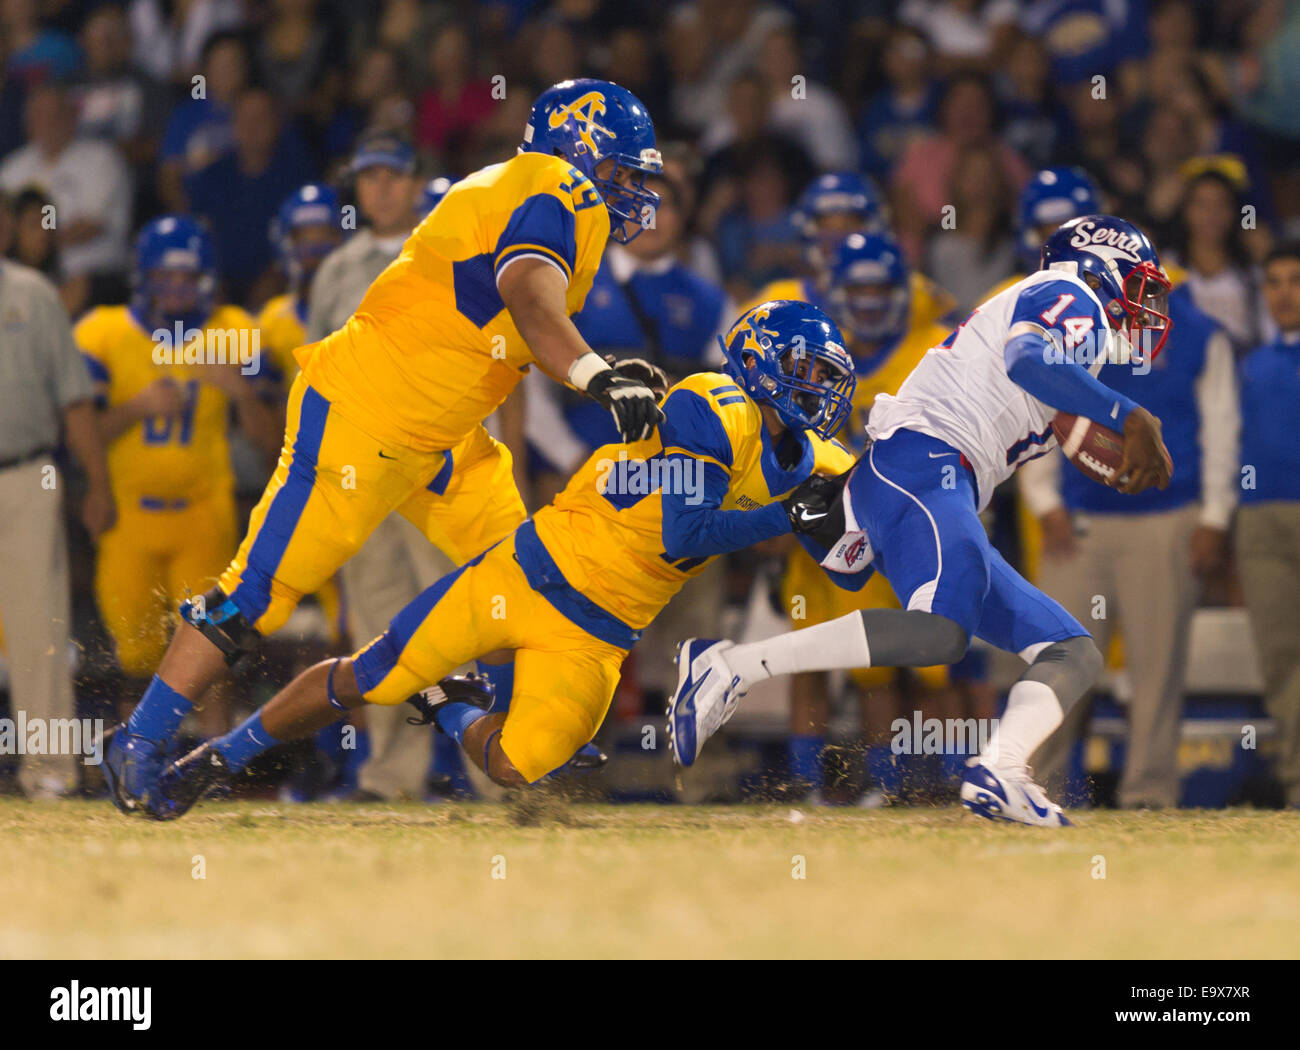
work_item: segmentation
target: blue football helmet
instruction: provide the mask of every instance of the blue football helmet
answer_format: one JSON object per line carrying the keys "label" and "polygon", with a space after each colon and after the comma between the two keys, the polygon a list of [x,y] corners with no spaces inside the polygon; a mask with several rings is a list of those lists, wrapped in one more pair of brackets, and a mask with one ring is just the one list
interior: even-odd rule
{"label": "blue football helmet", "polygon": [[786,425],[800,430],[809,429],[823,438],[833,437],[848,420],[857,383],[853,365],[837,326],[821,311],[805,301],[775,300],[762,303],[745,312],[719,340],[726,363],[724,371],[738,382],[755,401],[773,405]]}
{"label": "blue football helmet", "polygon": [[1157,252],[1144,232],[1132,223],[1114,216],[1093,214],[1068,221],[1049,237],[1042,250],[1041,269],[1068,272],[1086,280],[1090,276],[1112,327],[1126,336],[1131,347],[1137,348],[1144,332],[1158,333],[1158,341],[1149,350],[1151,360],[1162,350],[1172,327],[1168,303],[1171,281],[1161,266]]}
{"label": "blue football helmet", "polygon": [[907,333],[911,303],[910,273],[900,246],[889,235],[853,233],[839,242],[830,255],[827,300],[827,311],[843,331],[850,332],[854,341],[875,346],[874,353],[889,353]]}
{"label": "blue football helmet", "polygon": [[[288,272],[291,285],[297,288],[342,238],[342,216],[339,197],[334,188],[322,183],[308,183],[293,192],[283,201],[271,226],[271,238]],[[303,228],[318,226],[330,229],[338,235],[333,241],[311,241],[300,245],[293,235]]]}
{"label": "blue football helmet", "polygon": [[[806,259],[814,274],[824,276],[831,251],[837,242],[849,233],[885,233],[888,228],[879,192],[870,180],[853,172],[840,172],[820,175],[800,194],[792,213],[792,220],[802,239]],[[823,229],[824,219],[841,216],[841,221],[828,231]]]}
{"label": "blue football helmet", "polygon": [[428,216],[447,193],[456,180],[446,176],[439,176],[429,180],[422,189],[421,196],[416,206],[417,217],[421,220]]}
{"label": "blue football helmet", "polygon": [[130,310],[143,325],[154,329],[169,327],[179,321],[187,328],[200,328],[211,314],[215,301],[217,271],[215,247],[209,233],[199,222],[187,216],[169,215],[152,221],[142,228],[135,241]]}
{"label": "blue football helmet", "polygon": [[[628,243],[647,227],[660,198],[644,186],[645,177],[662,171],[662,157],[656,145],[654,125],[643,104],[632,93],[612,82],[586,78],[559,82],[542,93],[534,103],[519,152],[540,152],[564,157],[594,184],[609,212],[612,238],[620,243]],[[614,158],[614,166],[602,178],[596,175],[596,167],[607,158]],[[628,185],[621,185],[618,180],[624,172],[632,173]]]}
{"label": "blue football helmet", "polygon": [[1022,191],[1019,199],[1017,229],[1017,244],[1023,266],[1029,271],[1038,268],[1043,239],[1040,232],[1043,227],[1056,227],[1073,218],[1101,212],[1100,194],[1090,176],[1080,167],[1055,167],[1038,171]]}

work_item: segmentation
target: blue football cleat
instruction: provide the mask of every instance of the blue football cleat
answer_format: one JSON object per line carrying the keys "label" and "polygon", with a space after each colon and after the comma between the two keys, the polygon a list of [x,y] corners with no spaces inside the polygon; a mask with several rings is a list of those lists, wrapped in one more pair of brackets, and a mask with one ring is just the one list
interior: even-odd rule
{"label": "blue football cleat", "polygon": [[105,735],[108,745],[101,768],[108,786],[110,797],[119,810],[128,814],[144,813],[166,762],[166,744],[127,732],[126,723],[121,723]]}
{"label": "blue football cleat", "polygon": [[209,742],[201,745],[182,758],[166,767],[159,778],[157,786],[149,801],[146,811],[149,816],[160,821],[174,820],[188,812],[204,795],[229,787],[233,778],[224,756],[214,749]]}
{"label": "blue football cleat", "polygon": [[1031,779],[1031,772],[1026,766],[1012,771],[1000,770],[983,762],[972,760],[965,770],[960,794],[962,805],[975,814],[991,820],[1021,823],[1035,826],[1068,827],[1071,823],[1065,816],[1060,806],[1050,801],[1041,788]]}
{"label": "blue football cleat", "polygon": [[678,683],[667,709],[667,723],[670,745],[675,762],[683,766],[692,766],[704,744],[734,713],[747,688],[744,682],[730,670],[725,661],[725,651],[735,644],[728,640],[689,639],[678,645],[676,660],[679,672]]}

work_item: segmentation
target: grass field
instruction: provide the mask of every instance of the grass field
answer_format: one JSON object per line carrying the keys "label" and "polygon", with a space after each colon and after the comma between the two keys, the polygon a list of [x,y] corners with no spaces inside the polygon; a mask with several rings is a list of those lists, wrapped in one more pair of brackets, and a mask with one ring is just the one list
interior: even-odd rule
{"label": "grass field", "polygon": [[793,811],[788,807],[605,807],[531,796],[513,804],[353,806],[208,803],[180,822],[163,825],[122,818],[105,803],[0,803],[0,957],[695,957],[1243,957],[1300,956],[1300,814],[1245,811],[1080,814],[1078,828],[1054,832],[988,824],[953,808]]}

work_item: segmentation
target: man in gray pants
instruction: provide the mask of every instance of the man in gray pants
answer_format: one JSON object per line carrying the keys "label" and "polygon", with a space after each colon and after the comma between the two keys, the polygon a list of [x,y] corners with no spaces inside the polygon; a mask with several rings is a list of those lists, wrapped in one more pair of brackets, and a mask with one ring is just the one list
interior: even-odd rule
{"label": "man in gray pants", "polygon": [[[416,158],[408,143],[393,135],[375,135],[364,138],[351,164],[360,215],[368,224],[330,254],[321,264],[311,284],[308,303],[307,337],[314,342],[342,326],[357,308],[370,284],[398,256],[415,223],[422,185],[416,174]],[[356,645],[382,634],[392,617],[425,588],[456,567],[414,526],[399,514],[392,514],[376,528],[362,548],[340,569],[349,624]],[[364,799],[393,799],[404,795],[419,797],[430,756],[430,732],[406,725],[407,708],[402,705],[393,708],[375,706],[366,712],[371,752],[359,775],[358,793]]]}
{"label": "man in gray pants", "polygon": [[[73,339],[69,318],[54,286],[34,269],[0,259],[0,322],[3,326],[3,351],[0,355],[0,614],[9,669],[12,717],[25,716],[28,725],[44,722],[48,740],[51,720],[74,718],[74,698],[68,662],[70,607],[67,544],[62,515],[63,480],[53,461],[61,433],[87,474],[88,487],[82,507],[82,520],[93,538],[110,528],[116,517],[102,442],[97,431],[90,376]],[[78,758],[70,754],[23,756],[18,781],[28,798],[56,798],[73,788]]]}
{"label": "man in gray pants", "polygon": [[1264,675],[1266,705],[1277,726],[1278,752],[1277,773],[1283,785],[1288,807],[1300,807],[1300,449],[1294,439],[1294,418],[1300,402],[1300,244],[1294,243],[1275,249],[1264,265],[1264,297],[1280,334],[1242,359],[1240,373],[1242,419],[1241,502],[1236,525],[1237,566]]}

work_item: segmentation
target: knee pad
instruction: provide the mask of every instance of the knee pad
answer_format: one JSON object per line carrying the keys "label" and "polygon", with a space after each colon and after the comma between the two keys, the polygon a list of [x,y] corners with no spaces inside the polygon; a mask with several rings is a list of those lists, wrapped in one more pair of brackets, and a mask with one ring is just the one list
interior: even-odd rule
{"label": "knee pad", "polygon": [[259,635],[227,595],[218,586],[203,595],[183,601],[178,610],[183,619],[198,630],[223,653],[227,666],[231,666],[242,657],[256,649]]}
{"label": "knee pad", "polygon": [[1091,636],[1082,635],[1051,643],[1039,653],[1023,676],[1027,680],[1037,681],[1047,685],[1054,691],[1063,708],[1067,710],[1093,687],[1101,675],[1105,662]]}

